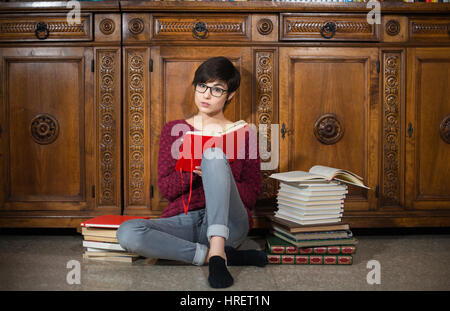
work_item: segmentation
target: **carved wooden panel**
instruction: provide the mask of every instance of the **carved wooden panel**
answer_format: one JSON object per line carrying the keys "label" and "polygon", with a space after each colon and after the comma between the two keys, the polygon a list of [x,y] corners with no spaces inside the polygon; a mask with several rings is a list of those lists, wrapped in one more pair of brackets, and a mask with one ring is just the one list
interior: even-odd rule
{"label": "carved wooden panel", "polygon": [[0,17],[0,41],[70,41],[74,40],[79,41],[89,41],[93,39],[92,30],[92,13],[81,13],[79,22],[74,19],[73,24],[66,14],[58,14],[18,15],[9,15],[4,17]]}
{"label": "carved wooden panel", "polygon": [[406,42],[408,39],[408,19],[406,16],[392,15],[383,15],[381,18],[381,27],[380,36],[382,42]]}
{"label": "carved wooden panel", "polygon": [[120,42],[121,38],[121,14],[95,14],[95,41],[99,42],[104,41],[113,42]]}
{"label": "carved wooden panel", "polygon": [[151,26],[150,18],[150,14],[146,13],[122,13],[122,39],[124,43],[142,42],[150,40]]}
{"label": "carved wooden panel", "polygon": [[[272,124],[277,125],[277,85],[276,81],[277,61],[277,55],[275,50],[267,50],[255,50],[254,55],[256,72],[255,79],[256,90],[255,90],[257,121],[256,125],[259,130],[259,138],[262,138],[268,144],[264,147],[260,139],[260,156],[262,164],[263,184],[263,190],[260,198],[269,199],[274,198],[278,189],[277,180],[267,177],[278,170],[279,154],[278,145],[271,142],[278,142],[278,132],[272,132]],[[266,133],[261,126],[261,125],[266,126]],[[271,148],[273,144],[275,148]]]}
{"label": "carved wooden panel", "polygon": [[402,137],[403,77],[404,72],[403,55],[401,51],[388,52],[384,50],[382,54],[383,64],[382,78],[383,84],[382,90],[383,110],[383,145],[382,168],[382,183],[380,188],[381,196],[381,205],[385,207],[388,206],[400,206],[403,202],[403,171],[402,167],[403,159],[403,141]]}
{"label": "carved wooden panel", "polygon": [[105,206],[120,207],[121,204],[120,199],[121,188],[120,177],[120,165],[121,161],[120,152],[121,141],[120,137],[121,95],[120,89],[121,83],[121,73],[120,69],[121,59],[120,49],[96,49],[96,94],[97,124],[98,146],[97,144],[99,158],[98,169],[98,189],[98,206]]}
{"label": "carved wooden panel", "polygon": [[366,14],[310,14],[306,13],[300,14],[281,13],[280,19],[281,35],[280,40],[308,40],[343,41],[379,41],[379,25],[375,24],[368,24]]}
{"label": "carved wooden panel", "polygon": [[278,41],[279,30],[278,15],[264,14],[252,14],[251,18],[252,22],[252,41]]}
{"label": "carved wooden panel", "polygon": [[450,20],[448,17],[440,18],[432,17],[434,18],[410,18],[409,23],[409,37],[411,41],[443,42],[450,42]]}
{"label": "carved wooden panel", "polygon": [[149,113],[149,61],[150,56],[148,48],[130,48],[124,49],[124,72],[123,76],[124,102],[124,114],[123,118],[124,122],[124,158],[125,208],[129,211],[135,210],[150,209],[149,192],[150,194],[149,173],[150,169],[149,165],[150,161],[149,150],[149,128],[150,124]]}
{"label": "carved wooden panel", "polygon": [[450,113],[450,48],[416,48],[408,50],[408,68],[410,68],[408,78],[408,89],[412,91],[408,93],[406,127],[406,184],[405,188],[407,207],[416,209],[450,210],[450,190],[448,177],[450,173],[450,163],[449,159],[450,145],[442,139],[443,122]]}
{"label": "carved wooden panel", "polygon": [[251,33],[250,31],[251,21],[248,15],[237,14],[229,15],[202,14],[190,15],[181,15],[153,14],[152,19],[153,30],[152,31],[152,40],[185,40],[194,41],[229,40],[246,41],[250,40]]}
{"label": "carved wooden panel", "polygon": [[94,131],[94,122],[93,99],[89,89],[93,85],[91,67],[92,49],[76,48],[50,48],[5,48],[0,50],[2,69],[2,75],[6,88],[2,94],[2,106],[6,111],[2,136],[4,144],[1,149],[4,151],[1,164],[5,167],[6,191],[2,208],[17,210],[76,210],[93,208],[94,203],[90,190],[94,183],[95,172]]}

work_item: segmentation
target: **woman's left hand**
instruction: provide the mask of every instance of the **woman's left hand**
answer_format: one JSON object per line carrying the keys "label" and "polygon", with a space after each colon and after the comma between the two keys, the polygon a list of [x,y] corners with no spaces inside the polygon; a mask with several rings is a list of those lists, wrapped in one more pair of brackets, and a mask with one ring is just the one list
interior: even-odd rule
{"label": "woman's left hand", "polygon": [[201,167],[199,166],[194,167],[197,169],[193,170],[193,172],[200,176],[202,176],[202,174]]}

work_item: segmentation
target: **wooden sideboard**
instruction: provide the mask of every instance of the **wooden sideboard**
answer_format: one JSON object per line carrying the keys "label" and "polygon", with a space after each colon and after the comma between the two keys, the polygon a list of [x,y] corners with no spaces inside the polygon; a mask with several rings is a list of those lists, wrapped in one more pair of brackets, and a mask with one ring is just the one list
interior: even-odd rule
{"label": "wooden sideboard", "polygon": [[261,129],[266,125],[268,148],[261,151],[263,166],[263,191],[253,212],[257,228],[268,226],[265,215],[273,214],[278,183],[268,177],[273,171],[308,170],[312,165],[319,164],[348,169],[363,177],[370,190],[350,186],[343,219],[355,228],[450,226],[450,16],[450,4],[422,3],[381,3],[381,23],[368,23],[366,3],[195,2],[106,1],[81,3],[80,19],[72,24],[66,18],[70,11],[63,2],[0,3],[0,190],[0,227],[77,227],[82,220],[101,214],[121,214],[159,217],[167,203],[157,188],[157,169],[159,136],[162,126],[168,121],[187,117],[195,112],[191,82],[196,67],[207,58],[220,55],[230,58],[241,72],[243,84],[224,114],[231,120],[243,119]]}

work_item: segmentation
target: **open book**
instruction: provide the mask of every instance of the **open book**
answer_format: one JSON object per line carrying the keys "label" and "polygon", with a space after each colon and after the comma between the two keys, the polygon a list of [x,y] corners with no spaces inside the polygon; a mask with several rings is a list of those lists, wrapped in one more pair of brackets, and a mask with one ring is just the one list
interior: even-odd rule
{"label": "open book", "polygon": [[[203,152],[209,148],[213,147],[217,147],[221,148],[230,162],[236,159],[240,156],[244,158],[245,154],[241,148],[245,141],[245,133],[248,127],[247,121],[241,120],[227,126],[224,131],[215,132],[211,131],[189,131],[185,133],[182,144],[180,148],[180,153],[175,168],[178,172],[181,168],[184,171],[192,172],[196,166],[200,166]],[[243,154],[238,154],[240,150]]]}
{"label": "open book", "polygon": [[279,173],[275,173],[269,176],[269,177],[285,182],[327,182],[333,180],[335,180],[354,185],[368,189],[371,189],[362,182],[363,178],[349,171],[320,165],[314,165],[308,172],[302,171],[292,171]]}

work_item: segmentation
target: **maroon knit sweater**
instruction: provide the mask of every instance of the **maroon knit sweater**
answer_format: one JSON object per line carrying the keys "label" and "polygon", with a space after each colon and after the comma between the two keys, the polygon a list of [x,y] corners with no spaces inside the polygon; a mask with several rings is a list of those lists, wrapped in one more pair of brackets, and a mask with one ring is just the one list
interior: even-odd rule
{"label": "maroon knit sweater", "polygon": [[[183,188],[181,180],[180,172],[175,170],[178,155],[182,137],[186,131],[193,131],[194,127],[182,119],[167,122],[163,127],[160,136],[159,156],[158,161],[158,184],[160,192],[168,201],[168,205],[162,214],[162,218],[174,216],[184,212],[182,198],[187,205],[189,194],[190,179],[191,172],[182,172],[183,180]],[[262,190],[262,177],[260,169],[259,142],[258,145],[256,159],[250,159],[249,154],[249,136],[247,131],[245,139],[245,159],[236,159],[230,163],[231,169],[242,201],[248,213],[249,229],[253,228],[253,219],[250,211],[255,204],[258,197]],[[202,177],[194,173],[192,174],[192,189],[191,200],[189,206],[189,210],[197,210],[205,208],[205,199],[202,181]],[[172,158],[172,147],[176,156]],[[177,126],[172,134],[172,129],[176,124]]]}

